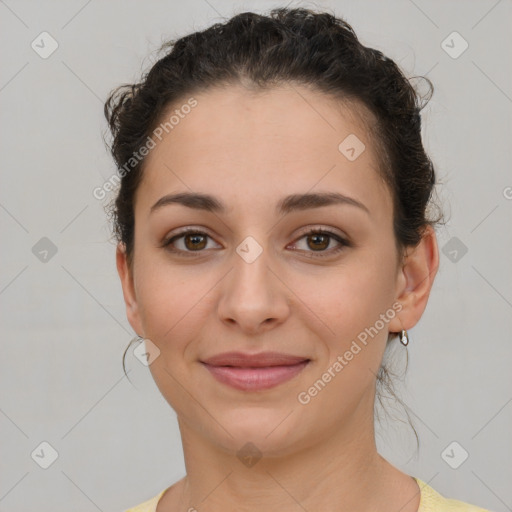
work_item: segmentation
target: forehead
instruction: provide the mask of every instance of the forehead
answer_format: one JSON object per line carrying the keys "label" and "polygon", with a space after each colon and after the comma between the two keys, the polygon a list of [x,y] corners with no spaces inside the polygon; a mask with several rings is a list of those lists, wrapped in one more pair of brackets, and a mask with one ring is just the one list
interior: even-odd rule
{"label": "forehead", "polygon": [[[161,117],[164,124],[175,112],[172,129],[168,128],[146,158],[144,176],[140,188],[147,201],[156,200],[165,193],[191,190],[209,193],[235,201],[243,194],[254,202],[259,200],[268,202],[291,193],[303,193],[317,189],[338,191],[356,197],[368,206],[374,215],[389,215],[391,206],[389,193],[378,172],[378,157],[375,143],[367,128],[372,116],[362,115],[361,107],[354,103],[342,102],[323,94],[298,85],[286,85],[263,91],[253,91],[241,86],[218,87],[191,95],[197,103],[194,107],[181,110],[181,106],[187,104],[189,96],[176,103]],[[354,159],[347,158],[354,153],[346,153],[347,144],[362,152]]]}

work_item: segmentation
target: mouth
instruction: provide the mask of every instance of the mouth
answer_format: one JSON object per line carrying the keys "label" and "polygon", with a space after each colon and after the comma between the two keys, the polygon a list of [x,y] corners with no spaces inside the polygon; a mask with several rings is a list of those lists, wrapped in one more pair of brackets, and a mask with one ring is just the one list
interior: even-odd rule
{"label": "mouth", "polygon": [[227,353],[218,355],[201,362],[204,366],[217,381],[236,389],[244,391],[258,391],[273,388],[291,379],[304,370],[312,360],[308,358],[268,352],[261,354],[251,355],[239,353]]}

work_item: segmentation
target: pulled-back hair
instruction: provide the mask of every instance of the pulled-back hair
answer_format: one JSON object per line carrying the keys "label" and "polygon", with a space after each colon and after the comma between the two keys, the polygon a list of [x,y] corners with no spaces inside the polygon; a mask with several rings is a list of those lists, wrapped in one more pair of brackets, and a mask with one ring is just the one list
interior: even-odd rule
{"label": "pulled-back hair", "polygon": [[[111,152],[118,168],[122,168],[145,142],[173,106],[194,94],[218,86],[242,85],[256,92],[285,84],[303,85],[352,105],[361,115],[376,147],[379,160],[378,172],[389,188],[393,203],[393,225],[399,263],[406,247],[418,245],[426,227],[441,222],[442,212],[438,218],[428,217],[436,180],[434,168],[422,145],[420,112],[432,95],[433,87],[429,79],[423,78],[428,85],[428,92],[423,99],[394,61],[380,51],[364,46],[346,21],[326,12],[319,13],[303,8],[278,8],[265,15],[248,12],[238,14],[225,22],[165,43],[160,50],[165,53],[142,78],[139,83],[123,85],[112,91],[105,105],[104,111],[113,137]],[[145,160],[141,159],[127,172],[123,173],[118,194],[110,208],[116,239],[124,244],[129,263],[134,251],[134,196],[141,179]],[[383,364],[377,377],[378,383],[393,395],[389,369]]]}

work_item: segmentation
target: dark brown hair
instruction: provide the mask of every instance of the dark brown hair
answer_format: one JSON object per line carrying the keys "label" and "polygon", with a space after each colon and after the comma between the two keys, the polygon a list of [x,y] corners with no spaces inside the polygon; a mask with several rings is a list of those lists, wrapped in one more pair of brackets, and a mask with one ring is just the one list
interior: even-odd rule
{"label": "dark brown hair", "polygon": [[[433,165],[422,145],[420,112],[428,102],[433,92],[431,81],[424,77],[429,92],[422,98],[394,61],[379,51],[363,45],[347,22],[329,13],[300,8],[276,8],[268,16],[249,12],[238,14],[225,22],[165,43],[160,49],[165,53],[137,83],[123,85],[113,90],[105,104],[104,110],[113,138],[110,150],[119,170],[146,141],[171,106],[196,92],[216,86],[242,85],[256,91],[284,84],[300,84],[344,101],[358,110],[369,129],[378,150],[380,175],[388,185],[393,199],[393,223],[399,262],[405,248],[419,244],[425,227],[441,222],[442,213],[435,219],[427,217],[427,207],[431,205],[436,179]],[[119,192],[110,210],[117,240],[123,243],[130,263],[134,248],[134,196],[142,176],[144,159],[122,177]],[[377,378],[381,386],[392,391],[389,370],[383,364]]]}

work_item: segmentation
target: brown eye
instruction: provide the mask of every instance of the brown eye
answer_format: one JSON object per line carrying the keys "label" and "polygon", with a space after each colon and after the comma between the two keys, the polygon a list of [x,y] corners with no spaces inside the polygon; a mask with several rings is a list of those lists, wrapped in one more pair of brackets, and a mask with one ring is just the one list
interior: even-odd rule
{"label": "brown eye", "polygon": [[193,251],[196,250],[204,249],[207,244],[206,240],[207,236],[200,234],[188,234],[184,236],[184,243],[186,248]]}
{"label": "brown eye", "polygon": [[311,257],[324,257],[333,256],[347,248],[352,246],[350,242],[334,232],[318,229],[311,229],[302,235],[294,244],[299,251]]}
{"label": "brown eye", "polygon": [[161,246],[168,251],[177,255],[178,256],[193,256],[201,254],[205,254],[209,252],[209,244],[213,243],[214,244],[213,248],[223,248],[215,243],[212,237],[206,233],[192,228],[188,228],[180,233],[173,235],[162,242]]}
{"label": "brown eye", "polygon": [[330,240],[331,236],[324,234],[312,234],[307,237],[308,241],[308,247],[312,249],[318,250],[322,250],[326,249],[329,245]]}

